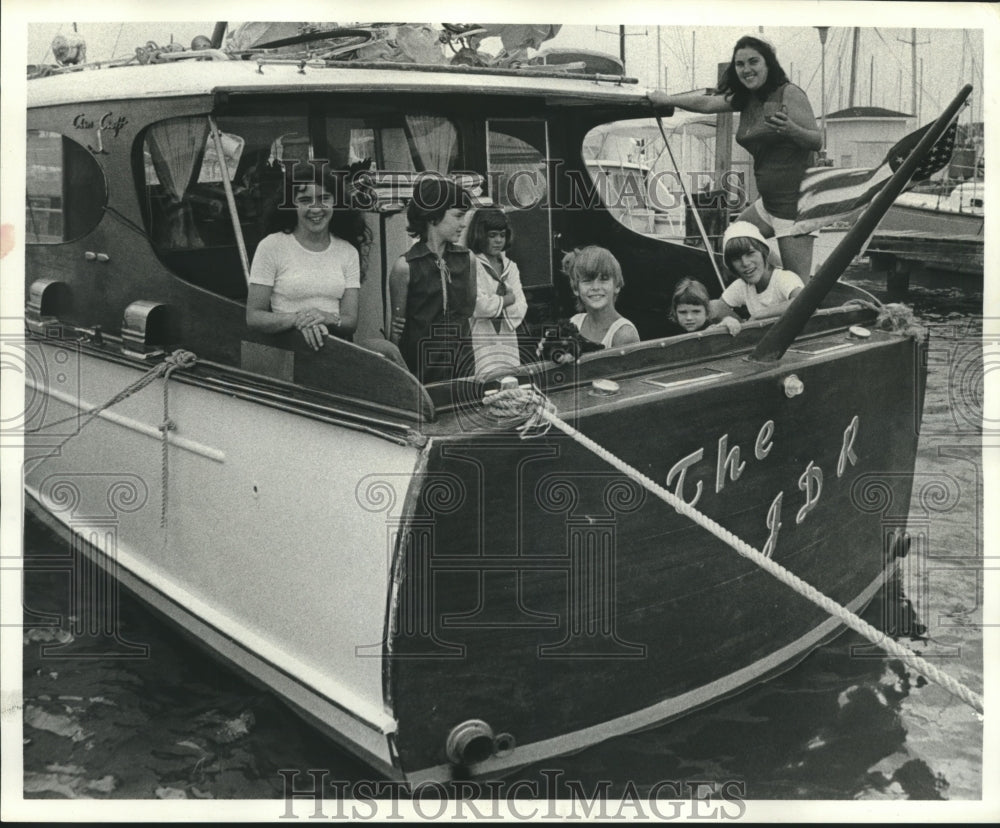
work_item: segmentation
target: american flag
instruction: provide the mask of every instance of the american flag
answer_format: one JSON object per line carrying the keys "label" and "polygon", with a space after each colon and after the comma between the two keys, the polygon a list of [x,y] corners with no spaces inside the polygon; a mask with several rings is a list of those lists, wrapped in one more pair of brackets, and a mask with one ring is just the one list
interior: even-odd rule
{"label": "american flag", "polygon": [[[931,125],[928,124],[903,138],[891,148],[882,163],[874,169],[848,168],[813,168],[808,170],[800,186],[797,220],[792,229],[794,234],[805,234],[837,221],[848,221],[860,214],[912,151]],[[957,123],[952,123],[934,145],[910,178],[908,187],[927,178],[948,164],[952,156],[956,139]]]}

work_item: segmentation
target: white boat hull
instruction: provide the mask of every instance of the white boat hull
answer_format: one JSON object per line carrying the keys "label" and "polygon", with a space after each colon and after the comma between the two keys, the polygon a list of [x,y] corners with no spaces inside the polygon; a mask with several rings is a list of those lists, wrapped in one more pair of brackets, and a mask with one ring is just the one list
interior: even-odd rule
{"label": "white boat hull", "polygon": [[[30,435],[25,450],[25,482],[30,501],[53,523],[83,539],[89,551],[103,568],[195,637],[280,694],[324,729],[391,774],[390,740],[396,726],[383,697],[383,660],[393,538],[383,512],[367,510],[360,504],[357,469],[380,470],[380,477],[400,481],[387,496],[405,496],[420,450],[183,382],[169,381],[169,419],[175,424],[167,454],[165,477],[158,426],[164,420],[162,379],[104,412],[79,431],[80,419],[43,428],[100,404],[130,385],[142,373],[128,366],[88,356],[73,347],[30,341],[36,364],[58,368],[61,388],[51,387],[46,397],[33,396],[41,428]],[[44,383],[29,377],[27,394],[44,395]],[[167,498],[165,526],[161,526],[161,497]]]}
{"label": "white boat hull", "polygon": [[897,201],[889,210],[878,226],[878,231],[909,231],[927,234],[931,236],[982,236],[984,231],[984,214],[967,213],[936,209],[923,206],[913,206]]}

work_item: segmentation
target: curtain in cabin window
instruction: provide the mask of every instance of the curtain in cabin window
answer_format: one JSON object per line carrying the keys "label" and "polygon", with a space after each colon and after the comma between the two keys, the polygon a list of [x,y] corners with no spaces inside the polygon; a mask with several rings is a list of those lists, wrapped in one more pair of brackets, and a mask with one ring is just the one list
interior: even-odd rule
{"label": "curtain in cabin window", "polygon": [[185,197],[203,157],[209,134],[209,124],[206,117],[172,119],[153,125],[147,133],[146,142],[155,174],[169,199],[164,211],[165,225],[157,235],[157,241],[164,246],[172,248],[190,248],[204,246],[195,228],[190,202]]}
{"label": "curtain in cabin window", "polygon": [[415,165],[418,171],[435,171],[442,174],[448,173],[457,154],[457,132],[453,124],[445,118],[431,115],[406,115],[405,119],[408,134],[411,139]]}

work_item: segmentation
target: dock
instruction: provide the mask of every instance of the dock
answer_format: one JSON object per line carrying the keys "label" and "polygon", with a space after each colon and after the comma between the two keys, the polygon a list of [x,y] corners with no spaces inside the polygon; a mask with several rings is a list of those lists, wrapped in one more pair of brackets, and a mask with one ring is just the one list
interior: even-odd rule
{"label": "dock", "polygon": [[984,235],[959,235],[955,236],[933,235],[923,231],[880,231],[873,235],[867,248],[867,253],[872,270],[887,272],[887,287],[894,292],[904,292],[908,289],[911,273],[923,270],[939,271],[967,276],[982,277],[984,264]]}

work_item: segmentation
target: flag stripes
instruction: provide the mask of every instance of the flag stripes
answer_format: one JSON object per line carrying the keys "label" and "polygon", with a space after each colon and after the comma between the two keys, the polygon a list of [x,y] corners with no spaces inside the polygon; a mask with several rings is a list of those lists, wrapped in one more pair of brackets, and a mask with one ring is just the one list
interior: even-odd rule
{"label": "flag stripes", "polygon": [[[857,216],[871,201],[916,146],[931,125],[927,125],[907,135],[891,148],[882,163],[874,169],[852,168],[816,168],[807,170],[800,187],[797,218],[791,232],[798,235],[808,233],[835,222],[849,221]],[[950,161],[954,148],[958,125],[953,122],[938,140],[910,178],[909,187],[940,170]]]}

